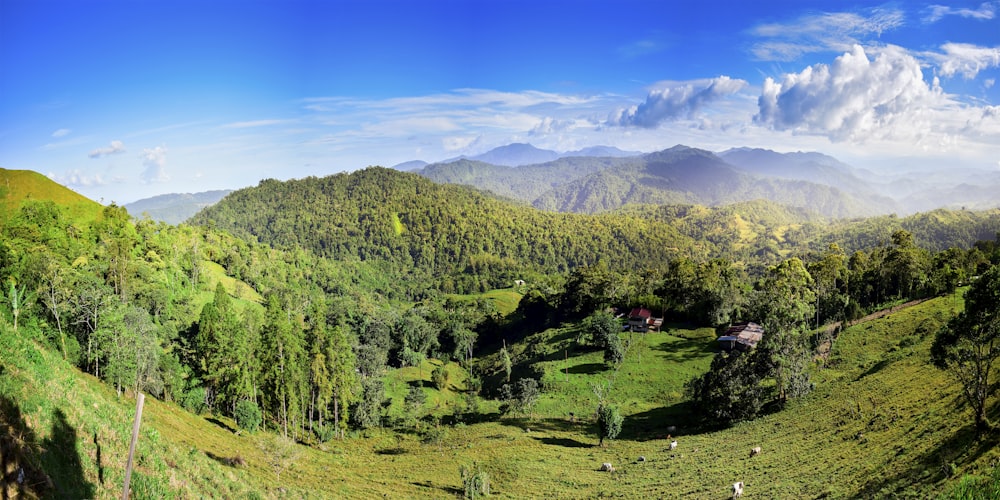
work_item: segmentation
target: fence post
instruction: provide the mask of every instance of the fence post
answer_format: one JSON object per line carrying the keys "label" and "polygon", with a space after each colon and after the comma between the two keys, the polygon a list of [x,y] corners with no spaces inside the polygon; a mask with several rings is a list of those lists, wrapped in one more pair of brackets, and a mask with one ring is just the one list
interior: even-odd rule
{"label": "fence post", "polygon": [[139,430],[143,406],[144,400],[144,393],[138,393],[136,411],[128,455],[122,496],[122,500],[128,500],[130,491],[130,485],[129,487],[133,463],[133,458]]}

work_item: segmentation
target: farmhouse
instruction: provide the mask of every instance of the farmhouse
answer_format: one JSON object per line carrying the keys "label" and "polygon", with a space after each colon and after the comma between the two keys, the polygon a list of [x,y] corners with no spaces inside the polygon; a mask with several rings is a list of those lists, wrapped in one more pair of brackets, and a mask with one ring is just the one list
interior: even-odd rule
{"label": "farmhouse", "polygon": [[748,351],[756,347],[763,337],[764,330],[759,324],[752,322],[746,322],[733,325],[721,336],[717,340],[720,344],[723,350],[730,351],[734,349],[742,351]]}
{"label": "farmhouse", "polygon": [[629,329],[633,332],[646,332],[650,330],[659,331],[663,321],[662,318],[654,318],[649,310],[644,308],[635,308],[630,311],[628,318],[628,323]]}

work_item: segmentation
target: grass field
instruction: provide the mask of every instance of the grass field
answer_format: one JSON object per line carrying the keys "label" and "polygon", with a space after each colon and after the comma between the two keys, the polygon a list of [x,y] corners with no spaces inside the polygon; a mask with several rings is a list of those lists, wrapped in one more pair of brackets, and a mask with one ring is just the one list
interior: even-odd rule
{"label": "grass field", "polygon": [[[355,432],[345,440],[298,448],[299,458],[278,478],[259,444],[268,434],[237,435],[229,419],[190,415],[172,404],[147,399],[137,470],[132,482],[138,497],[218,497],[451,498],[461,494],[460,466],[477,464],[489,474],[493,495],[500,498],[727,498],[733,481],[746,482],[745,498],[929,498],[948,491],[965,474],[989,476],[1000,459],[996,438],[973,439],[970,415],[953,380],[929,364],[929,346],[935,332],[962,303],[956,297],[938,298],[844,330],[835,342],[829,359],[814,366],[815,391],[782,411],[724,430],[705,430],[690,426],[684,412],[683,383],[709,367],[715,339],[710,330],[670,329],[664,333],[635,334],[625,362],[617,373],[604,366],[601,352],[571,349],[577,331],[572,326],[548,330],[510,347],[517,364],[541,375],[543,394],[531,417],[499,418],[494,401],[478,405],[485,422],[464,421]],[[56,496],[119,496],[134,404],[131,398],[118,399],[113,391],[6,327],[0,327],[0,398],[18,414],[4,416],[7,436],[20,435],[20,446],[4,447],[6,455],[42,467],[57,485]],[[466,375],[462,367],[450,363],[451,384],[440,394],[429,381],[436,360],[387,375],[387,394],[398,400],[414,384],[428,394],[421,412],[442,416],[451,408],[459,408]],[[609,397],[627,415],[622,437],[598,448],[592,417],[596,404],[592,387],[613,380]],[[666,426],[676,425],[677,450],[668,450]],[[246,466],[225,466],[224,458],[242,456]],[[597,471],[603,461],[614,463],[615,473]],[[753,446],[763,447],[761,456],[749,457]]]}

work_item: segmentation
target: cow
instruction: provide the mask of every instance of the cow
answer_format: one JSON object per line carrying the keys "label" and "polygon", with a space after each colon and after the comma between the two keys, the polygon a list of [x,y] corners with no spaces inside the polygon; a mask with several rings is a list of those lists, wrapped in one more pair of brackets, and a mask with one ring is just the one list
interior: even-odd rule
{"label": "cow", "polygon": [[741,481],[739,482],[733,483],[732,488],[733,493],[732,497],[734,500],[742,497],[744,487],[744,483]]}
{"label": "cow", "polygon": [[761,454],[762,450],[759,446],[751,449],[750,456],[751,457],[753,457]]}
{"label": "cow", "polygon": [[614,472],[615,470],[612,464],[605,462],[607,463],[603,463],[600,469],[601,471]]}
{"label": "cow", "polygon": [[677,448],[678,444],[677,440],[672,440],[669,446],[670,451],[671,450],[675,450]]}

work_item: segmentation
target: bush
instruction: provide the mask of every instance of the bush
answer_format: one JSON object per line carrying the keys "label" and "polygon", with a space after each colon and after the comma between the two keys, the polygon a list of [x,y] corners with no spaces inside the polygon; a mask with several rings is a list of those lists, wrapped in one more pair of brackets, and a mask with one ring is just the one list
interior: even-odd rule
{"label": "bush", "polygon": [[183,408],[196,415],[199,415],[206,411],[207,407],[206,400],[206,388],[198,386],[190,389],[182,394],[179,402]]}
{"label": "bush", "polygon": [[477,465],[471,467],[463,465],[460,470],[465,498],[474,499],[490,495],[489,475]]}
{"label": "bush", "polygon": [[259,407],[251,401],[247,400],[242,400],[237,403],[234,414],[237,425],[241,428],[246,430],[251,433],[256,431],[262,422],[262,416]]}
{"label": "bush", "polygon": [[617,437],[621,431],[623,420],[622,416],[616,407],[612,405],[603,404],[597,409],[598,417],[598,422],[600,443],[602,446],[605,439],[613,439]]}
{"label": "bush", "polygon": [[325,425],[319,425],[314,428],[314,431],[318,440],[322,443],[326,443],[332,440],[336,435],[336,428],[332,425],[327,424]]}
{"label": "bush", "polygon": [[449,374],[447,370],[442,366],[437,366],[433,371],[431,375],[434,384],[438,390],[443,390],[447,387],[449,380]]}

